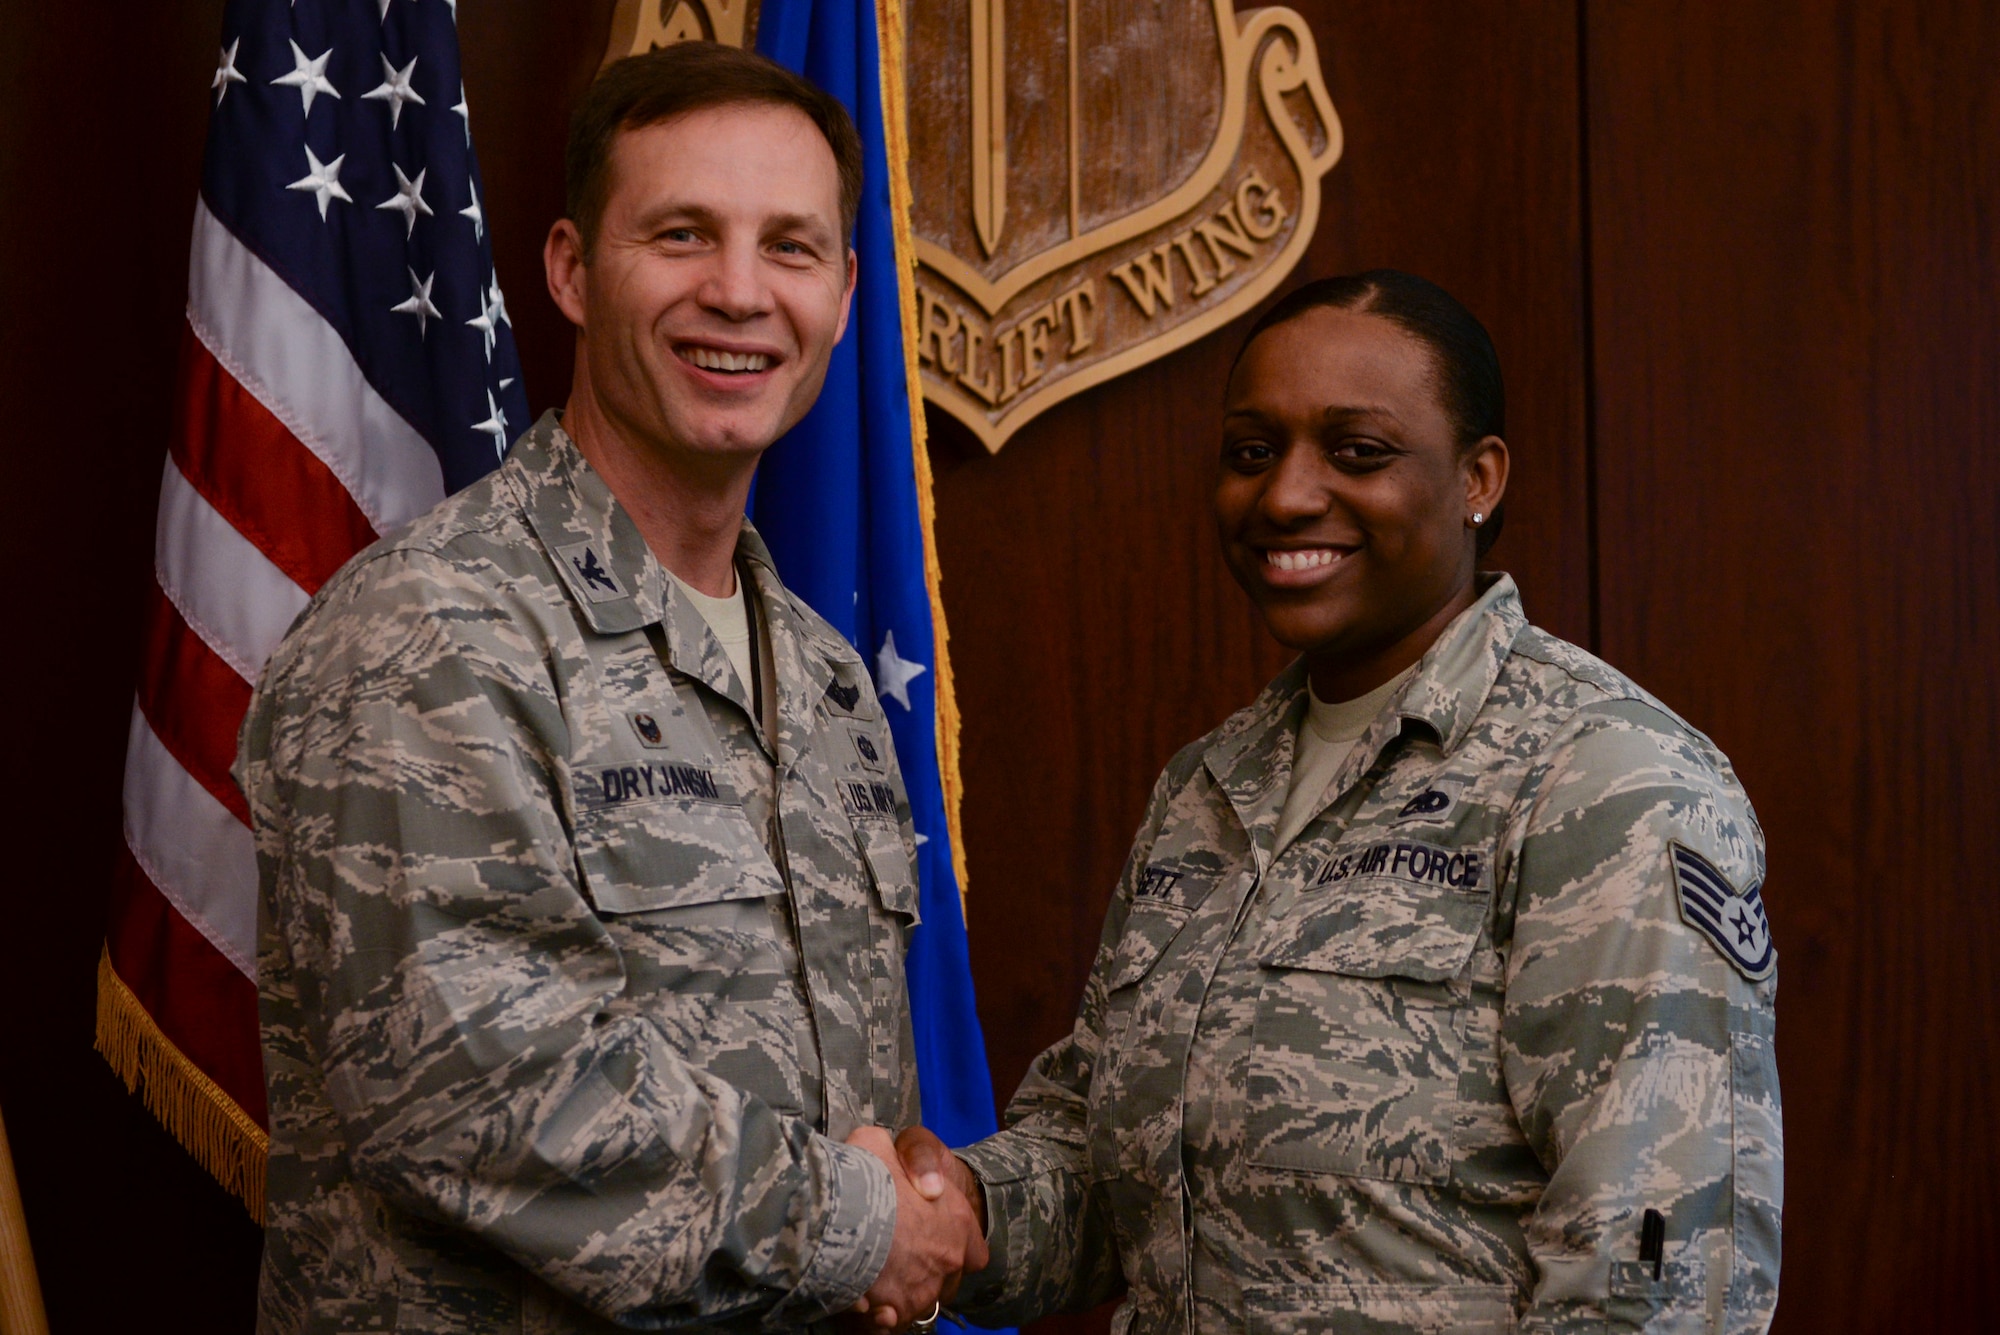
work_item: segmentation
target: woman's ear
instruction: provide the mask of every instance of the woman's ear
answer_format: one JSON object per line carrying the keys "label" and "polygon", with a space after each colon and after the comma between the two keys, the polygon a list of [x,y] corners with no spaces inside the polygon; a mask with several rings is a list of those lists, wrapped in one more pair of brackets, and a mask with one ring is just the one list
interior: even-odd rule
{"label": "woman's ear", "polygon": [[1486,436],[1469,448],[1464,457],[1466,521],[1476,526],[1495,513],[1503,499],[1509,474],[1510,458],[1507,444],[1499,436]]}

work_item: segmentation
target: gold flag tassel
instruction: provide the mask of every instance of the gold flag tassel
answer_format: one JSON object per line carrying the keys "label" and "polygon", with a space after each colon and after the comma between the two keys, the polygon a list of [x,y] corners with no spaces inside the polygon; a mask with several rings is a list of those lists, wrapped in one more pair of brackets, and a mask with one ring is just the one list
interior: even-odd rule
{"label": "gold flag tassel", "polygon": [[98,974],[95,1046],[119,1077],[166,1129],[223,1187],[238,1196],[259,1225],[264,1219],[266,1164],[270,1137],[225,1091],[197,1067],[160,1028],[112,966],[107,949],[101,953]]}
{"label": "gold flag tassel", "polygon": [[955,875],[965,912],[968,884],[961,818],[963,787],[960,766],[960,721],[948,651],[948,636],[935,534],[935,509],[923,397],[919,375],[915,275],[918,262],[912,226],[912,197],[907,168],[909,153],[904,66],[904,28],[901,0],[876,0],[880,76],[906,371],[926,579],[933,620],[939,768]]}

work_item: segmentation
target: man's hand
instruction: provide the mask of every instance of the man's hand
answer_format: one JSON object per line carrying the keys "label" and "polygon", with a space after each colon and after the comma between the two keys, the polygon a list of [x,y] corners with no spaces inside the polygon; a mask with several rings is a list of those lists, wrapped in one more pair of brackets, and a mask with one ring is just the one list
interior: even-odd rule
{"label": "man's hand", "polygon": [[[926,1173],[927,1179],[921,1188],[906,1169],[898,1153],[899,1145],[884,1128],[870,1126],[857,1129],[847,1141],[872,1153],[888,1167],[896,1186],[897,1216],[890,1258],[864,1297],[853,1306],[856,1313],[869,1313],[876,1328],[900,1331],[931,1312],[936,1304],[953,1298],[961,1275],[981,1270],[989,1261],[981,1219],[961,1192],[945,1190],[952,1181],[938,1164]],[[939,1142],[937,1149],[951,1158]]]}

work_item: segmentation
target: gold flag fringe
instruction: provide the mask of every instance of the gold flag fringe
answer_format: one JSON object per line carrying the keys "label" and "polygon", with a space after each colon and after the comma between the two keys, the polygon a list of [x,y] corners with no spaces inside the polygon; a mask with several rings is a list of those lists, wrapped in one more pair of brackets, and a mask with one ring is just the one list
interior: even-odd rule
{"label": "gold flag fringe", "polygon": [[223,1187],[239,1197],[253,1218],[262,1225],[265,1205],[265,1179],[269,1136],[226,1092],[196,1066],[159,1027],[115,970],[106,949],[101,953],[98,974],[95,1046],[119,1077],[166,1129]]}
{"label": "gold flag fringe", "polygon": [[960,764],[960,721],[948,651],[949,638],[941,588],[942,579],[935,538],[935,508],[923,399],[919,375],[915,275],[918,263],[912,225],[912,195],[908,175],[907,101],[904,80],[904,28],[901,0],[876,0],[879,62],[905,360],[927,587],[932,611],[938,710],[936,723],[940,773],[955,875],[960,889],[962,913],[967,900],[968,880],[961,817],[963,786]]}

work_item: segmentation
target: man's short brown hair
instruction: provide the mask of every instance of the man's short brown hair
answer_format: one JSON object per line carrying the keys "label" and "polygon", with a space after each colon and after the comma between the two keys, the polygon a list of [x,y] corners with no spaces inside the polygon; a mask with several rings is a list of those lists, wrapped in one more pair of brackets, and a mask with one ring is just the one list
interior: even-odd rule
{"label": "man's short brown hair", "polygon": [[566,151],[567,214],[578,228],[586,255],[592,250],[609,195],[611,146],[620,132],[654,125],[701,109],[740,104],[791,106],[802,112],[821,131],[833,154],[839,177],[842,238],[850,237],[858,209],[863,161],[861,142],[845,106],[822,89],[755,52],[704,41],[691,41],[612,62],[594,80],[573,114]]}

